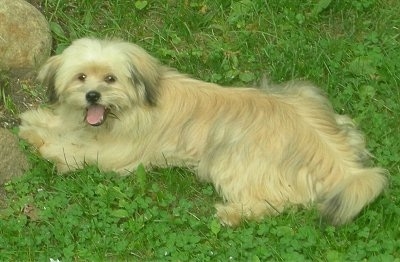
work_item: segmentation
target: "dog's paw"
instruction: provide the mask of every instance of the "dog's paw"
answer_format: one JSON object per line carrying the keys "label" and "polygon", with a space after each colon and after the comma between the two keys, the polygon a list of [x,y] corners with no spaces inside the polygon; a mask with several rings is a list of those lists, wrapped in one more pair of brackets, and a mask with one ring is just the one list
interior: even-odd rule
{"label": "dog's paw", "polygon": [[232,227],[237,226],[241,221],[243,216],[242,209],[238,210],[237,204],[217,204],[215,205],[216,211],[216,215],[219,219],[222,225]]}
{"label": "dog's paw", "polygon": [[18,136],[27,141],[36,148],[38,149],[44,145],[44,141],[40,135],[34,130],[32,129],[27,129],[23,128],[19,131]]}

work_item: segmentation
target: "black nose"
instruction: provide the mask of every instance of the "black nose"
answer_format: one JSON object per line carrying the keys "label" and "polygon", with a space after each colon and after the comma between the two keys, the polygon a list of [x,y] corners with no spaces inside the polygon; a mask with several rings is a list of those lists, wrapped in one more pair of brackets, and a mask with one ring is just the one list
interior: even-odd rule
{"label": "black nose", "polygon": [[95,91],[88,91],[90,92],[86,93],[86,100],[91,103],[95,103],[100,99],[101,95],[99,92]]}

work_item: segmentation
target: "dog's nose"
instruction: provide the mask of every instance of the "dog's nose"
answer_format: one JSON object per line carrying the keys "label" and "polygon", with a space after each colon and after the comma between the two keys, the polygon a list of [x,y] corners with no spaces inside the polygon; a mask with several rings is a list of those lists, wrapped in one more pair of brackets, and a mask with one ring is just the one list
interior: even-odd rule
{"label": "dog's nose", "polygon": [[100,99],[101,95],[99,92],[95,91],[88,91],[90,92],[86,93],[86,100],[91,103],[95,103],[96,102]]}

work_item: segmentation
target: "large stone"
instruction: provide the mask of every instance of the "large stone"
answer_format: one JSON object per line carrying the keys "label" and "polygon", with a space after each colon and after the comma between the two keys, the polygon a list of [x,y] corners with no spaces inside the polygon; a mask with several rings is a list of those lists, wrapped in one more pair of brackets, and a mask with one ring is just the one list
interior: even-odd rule
{"label": "large stone", "polygon": [[0,127],[0,185],[8,181],[14,177],[22,176],[26,170],[28,170],[29,166],[27,158],[23,153],[18,143],[18,138],[14,135],[8,130]]}
{"label": "large stone", "polygon": [[22,0],[1,0],[0,7],[0,70],[7,70],[17,74],[24,74],[37,69],[50,55],[51,47],[51,35],[49,25],[45,18],[37,9],[27,2]]}

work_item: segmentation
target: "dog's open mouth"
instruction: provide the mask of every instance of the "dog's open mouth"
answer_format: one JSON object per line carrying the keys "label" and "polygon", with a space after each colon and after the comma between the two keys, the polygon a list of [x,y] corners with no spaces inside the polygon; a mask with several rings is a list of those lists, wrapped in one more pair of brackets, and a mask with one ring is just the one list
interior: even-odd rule
{"label": "dog's open mouth", "polygon": [[108,111],[108,110],[105,106],[97,104],[91,104],[87,109],[85,119],[87,123],[93,126],[100,126],[105,121]]}

